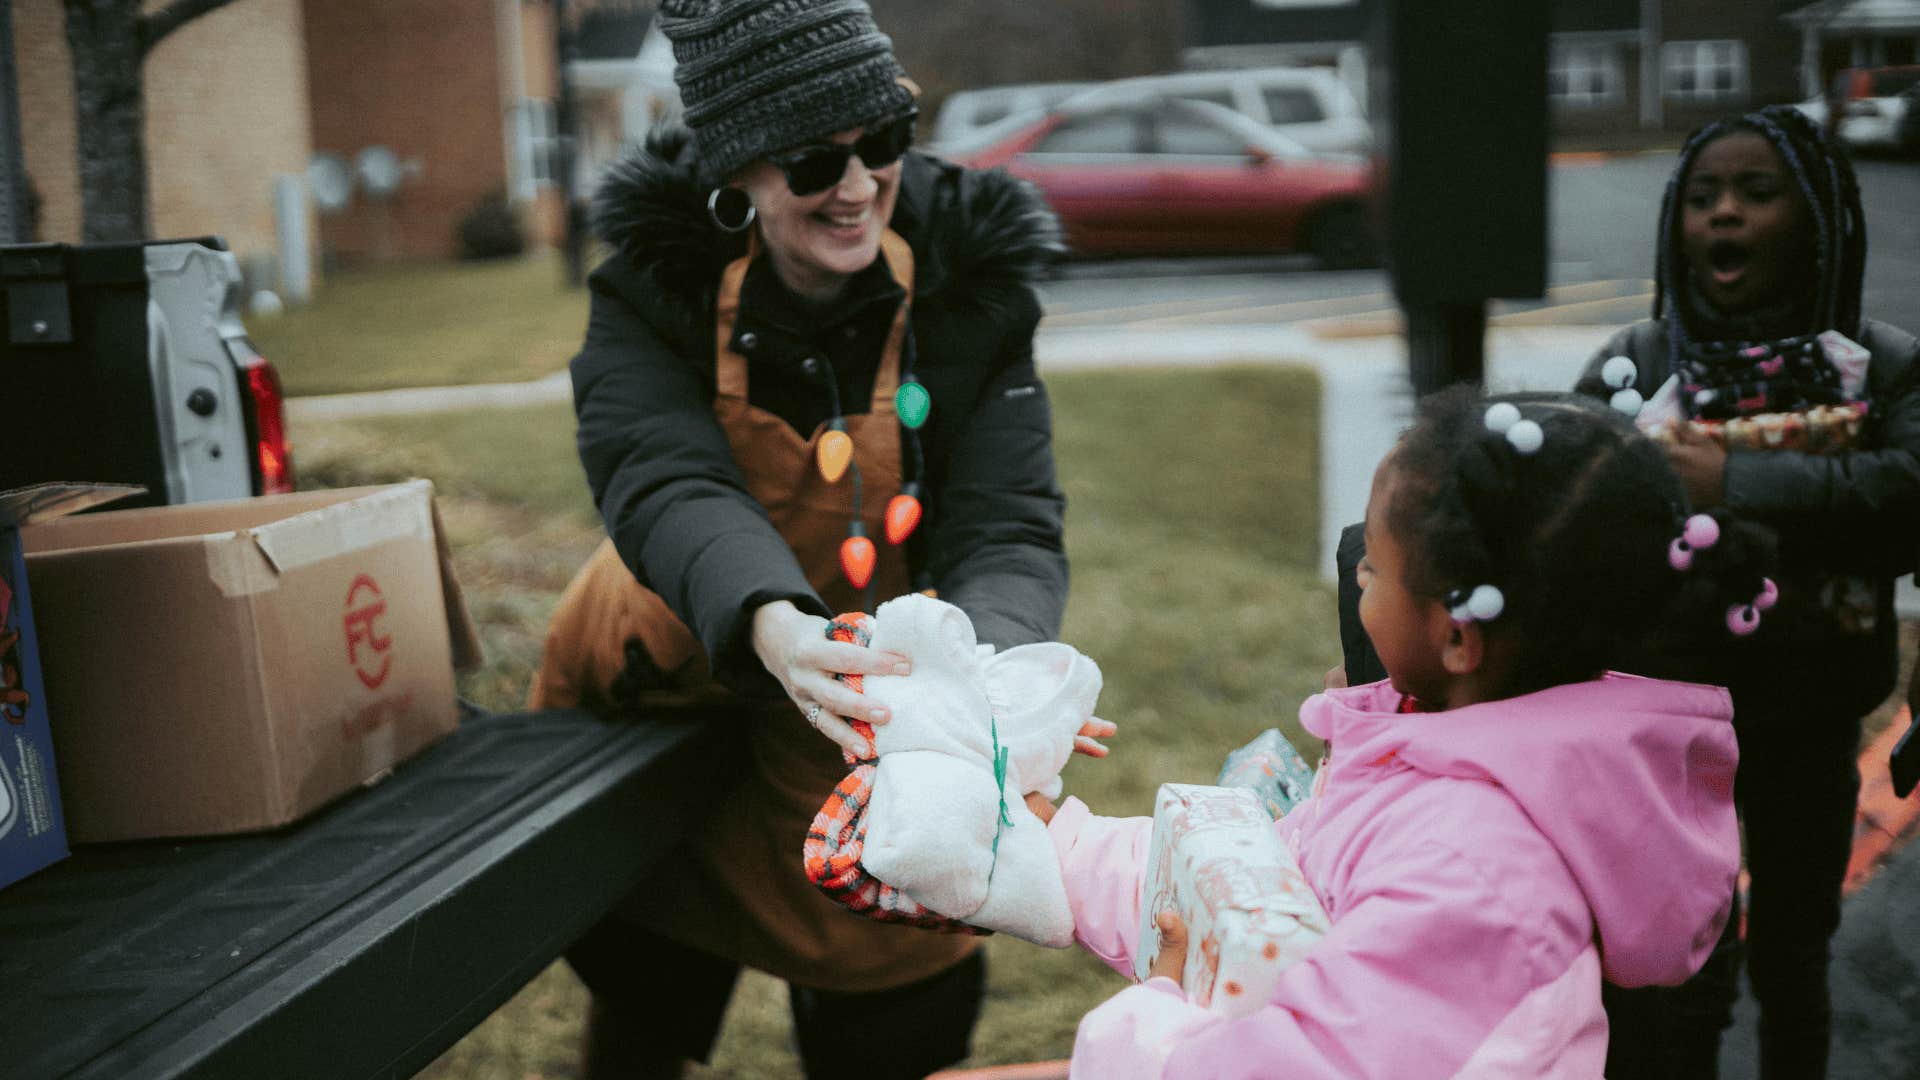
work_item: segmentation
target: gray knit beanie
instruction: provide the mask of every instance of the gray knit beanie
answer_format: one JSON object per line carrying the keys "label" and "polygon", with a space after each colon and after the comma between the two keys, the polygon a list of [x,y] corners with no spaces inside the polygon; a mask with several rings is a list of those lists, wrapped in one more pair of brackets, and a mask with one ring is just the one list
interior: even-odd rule
{"label": "gray knit beanie", "polygon": [[720,183],[756,159],[906,111],[914,101],[886,36],[880,32],[864,0],[662,0],[659,19],[676,58],[675,77],[707,182]]}

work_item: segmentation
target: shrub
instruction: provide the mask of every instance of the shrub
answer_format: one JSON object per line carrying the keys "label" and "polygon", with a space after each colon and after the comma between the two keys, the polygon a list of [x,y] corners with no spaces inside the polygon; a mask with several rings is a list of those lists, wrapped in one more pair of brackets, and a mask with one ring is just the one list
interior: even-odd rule
{"label": "shrub", "polygon": [[497,189],[484,197],[462,217],[457,230],[460,255],[463,259],[486,259],[520,255],[526,250],[527,242],[525,230],[518,211],[509,204],[504,190]]}

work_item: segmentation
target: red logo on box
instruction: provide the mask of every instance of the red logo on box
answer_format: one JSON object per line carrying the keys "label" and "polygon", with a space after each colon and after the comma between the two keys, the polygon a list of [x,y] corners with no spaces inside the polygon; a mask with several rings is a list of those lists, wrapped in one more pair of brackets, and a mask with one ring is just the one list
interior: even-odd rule
{"label": "red logo on box", "polygon": [[[348,651],[348,659],[360,681],[369,689],[377,688],[389,677],[392,661],[390,636],[380,636],[375,622],[386,611],[386,604],[372,576],[363,573],[357,576],[350,586],[343,623]],[[361,646],[367,647],[368,655],[363,662]]]}

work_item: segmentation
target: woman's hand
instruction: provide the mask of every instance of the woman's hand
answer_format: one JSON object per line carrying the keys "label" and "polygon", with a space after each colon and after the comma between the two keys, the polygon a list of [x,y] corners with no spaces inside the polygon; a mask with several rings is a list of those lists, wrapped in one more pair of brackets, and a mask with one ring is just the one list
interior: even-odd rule
{"label": "woman's hand", "polygon": [[1691,423],[1680,422],[1670,425],[1672,439],[1662,444],[1669,462],[1681,481],[1693,510],[1704,510],[1720,504],[1724,499],[1724,480],[1727,458],[1727,450],[1710,436],[1694,427]]}
{"label": "woman's hand", "polygon": [[833,676],[837,674],[906,675],[912,670],[906,657],[826,638],[827,620],[801,612],[790,601],[782,600],[763,605],[753,613],[750,642],[759,659],[813,726],[848,752],[858,755],[868,751],[867,743],[845,722],[848,717],[880,726],[890,719],[887,708],[870,702]]}
{"label": "woman's hand", "polygon": [[1031,792],[1025,795],[1026,805],[1044,825],[1050,822],[1057,809],[1053,802],[1037,792]]}
{"label": "woman's hand", "polygon": [[1170,910],[1157,915],[1156,924],[1160,932],[1160,948],[1149,970],[1149,977],[1166,976],[1184,988],[1183,978],[1188,948],[1187,928],[1179,915]]}

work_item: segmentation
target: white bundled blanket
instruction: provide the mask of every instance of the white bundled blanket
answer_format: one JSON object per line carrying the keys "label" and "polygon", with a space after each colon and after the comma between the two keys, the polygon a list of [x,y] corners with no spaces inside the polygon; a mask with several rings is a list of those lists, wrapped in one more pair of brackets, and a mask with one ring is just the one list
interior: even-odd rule
{"label": "white bundled blanket", "polygon": [[913,593],[883,604],[875,615],[870,647],[898,652],[913,662],[909,676],[865,676],[864,694],[889,708],[892,720],[873,729],[878,761],[861,863],[871,874],[942,915],[1056,948],[1071,944],[1073,924],[1060,866],[1044,825],[1024,804],[1025,793],[1059,794],[1061,771],[1073,750],[1075,736],[1092,715],[1102,682],[1096,664],[1060,642],[1020,646],[998,653],[978,644],[967,616],[951,604]]}

